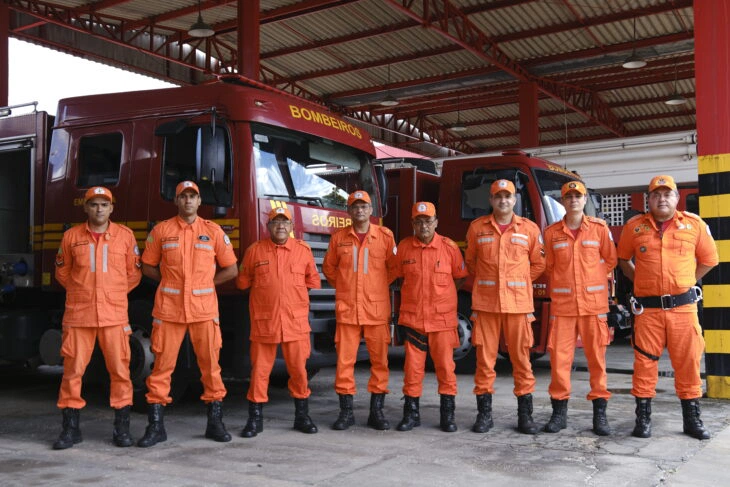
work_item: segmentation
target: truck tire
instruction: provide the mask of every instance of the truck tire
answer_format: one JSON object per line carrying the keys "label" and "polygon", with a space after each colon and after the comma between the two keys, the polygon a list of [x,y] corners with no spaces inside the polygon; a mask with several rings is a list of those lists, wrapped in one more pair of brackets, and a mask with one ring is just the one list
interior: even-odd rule
{"label": "truck tire", "polygon": [[471,296],[467,293],[458,293],[457,321],[457,327],[459,335],[460,345],[454,350],[455,372],[462,374],[473,374],[476,368],[476,351],[471,342],[472,327],[472,323],[469,318],[472,312],[471,307]]}

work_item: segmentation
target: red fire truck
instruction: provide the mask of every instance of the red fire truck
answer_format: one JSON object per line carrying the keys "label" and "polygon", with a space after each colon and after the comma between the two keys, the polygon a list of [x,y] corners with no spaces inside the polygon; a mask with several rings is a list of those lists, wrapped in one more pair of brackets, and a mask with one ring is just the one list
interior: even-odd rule
{"label": "red fire truck", "polygon": [[[412,202],[419,200],[433,201],[437,206],[439,219],[438,232],[453,239],[463,248],[468,227],[473,219],[491,212],[489,189],[494,180],[503,179],[513,181],[517,190],[515,213],[535,221],[541,229],[561,219],[565,212],[560,200],[560,189],[565,182],[579,179],[577,175],[549,162],[516,150],[503,152],[501,156],[449,158],[443,161],[440,176],[427,167],[427,163],[416,160],[384,160],[389,188],[388,212],[384,223],[392,228],[400,239],[412,234],[409,209]],[[470,341],[471,335],[471,292],[472,282],[470,278],[459,292],[458,310],[460,345],[455,351],[457,370],[463,372],[474,371],[475,357]],[[534,283],[535,313],[536,319],[533,323],[534,342],[531,352],[535,359],[546,353],[549,330],[549,292],[547,279],[543,276]],[[626,312],[611,302],[610,324],[614,327],[625,326]],[[593,194],[585,208],[586,214],[594,216],[598,214],[598,196]],[[503,342],[500,347],[501,354],[507,353]],[[397,195],[398,201],[396,205],[391,204]],[[391,211],[394,205],[398,211]]]}
{"label": "red fire truck", "polygon": [[[83,221],[82,198],[86,188],[96,185],[108,186],[115,196],[113,220],[131,227],[142,249],[149,230],[158,222],[176,215],[173,199],[176,183],[186,179],[198,181],[203,202],[199,215],[220,223],[240,256],[251,243],[265,236],[268,211],[281,205],[290,209],[295,221],[293,236],[308,241],[320,266],[331,234],[349,223],[346,207],[347,194],[361,188],[374,196],[374,221],[381,217],[380,190],[385,175],[373,165],[374,149],[368,134],[324,108],[279,91],[235,77],[228,77],[199,86],[72,98],[60,101],[55,122],[43,112],[0,119],[0,359],[0,363],[60,363],[60,317],[63,307],[63,293],[53,277],[53,260],[64,230]],[[248,375],[248,312],[244,296],[230,284],[219,289],[220,312],[224,343],[221,360],[225,372],[239,378]],[[132,339],[132,373],[135,385],[141,387],[154,359],[148,348],[154,283],[146,280],[130,294],[129,319],[135,330]],[[334,335],[334,290],[323,281],[323,289],[311,291],[312,354],[308,365],[312,370],[335,362]],[[188,345],[181,350],[174,384],[187,385],[186,374],[197,374],[192,348]]]}

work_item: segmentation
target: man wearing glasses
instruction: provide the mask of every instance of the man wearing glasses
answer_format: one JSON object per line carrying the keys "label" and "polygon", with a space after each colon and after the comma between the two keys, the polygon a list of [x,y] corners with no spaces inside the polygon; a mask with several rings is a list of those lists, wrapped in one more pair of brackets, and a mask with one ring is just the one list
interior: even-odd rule
{"label": "man wearing glasses", "polygon": [[398,431],[408,431],[420,425],[419,399],[422,393],[426,358],[428,352],[434,363],[440,397],[440,429],[445,432],[457,432],[454,414],[457,389],[453,351],[459,344],[457,325],[457,291],[468,274],[459,248],[452,240],[436,233],[438,222],[434,205],[429,202],[416,202],[412,209],[412,221],[415,235],[404,239],[398,244],[396,275],[402,278],[399,324],[406,325],[404,377],[403,391],[405,398],[402,421],[397,426]]}
{"label": "man wearing glasses", "polygon": [[288,387],[295,404],[294,429],[310,435],[319,431],[308,415],[308,398],[311,392],[308,386],[306,363],[311,351],[308,290],[322,286],[310,247],[303,241],[289,237],[292,230],[292,215],[287,208],[274,208],[269,214],[268,228],[271,238],[259,240],[246,250],[236,283],[241,290],[250,289],[249,309],[251,326],[250,339],[250,353],[252,368],[248,394],[249,418],[240,436],[248,438],[255,436],[263,431],[263,404],[268,402],[269,377],[280,345],[289,375]]}
{"label": "man wearing glasses", "polygon": [[388,430],[390,425],[383,413],[384,396],[388,392],[388,345],[390,341],[390,328],[388,323],[391,313],[389,285],[394,279],[395,253],[395,244],[392,232],[388,229],[370,222],[372,212],[371,199],[367,192],[359,190],[350,194],[347,201],[348,209],[352,224],[340,230],[332,236],[323,263],[322,270],[328,281],[336,289],[336,332],[335,339],[337,354],[335,389],[339,396],[340,414],[331,428],[344,431],[354,424],[353,396],[356,392],[354,369],[360,342],[364,335],[371,364],[371,373],[367,390],[371,392],[370,413],[367,424],[377,430]]}
{"label": "man wearing glasses", "polygon": [[490,187],[492,214],[474,220],[467,231],[465,261],[470,274],[474,276],[472,295],[472,308],[475,314],[472,342],[476,349],[477,364],[474,391],[477,400],[478,414],[471,431],[483,433],[492,428],[492,397],[496,375],[494,368],[498,350],[500,334],[504,335],[513,369],[514,393],[518,402],[518,430],[524,434],[536,434],[538,429],[532,418],[532,393],[536,387],[530,361],[530,351],[533,341],[532,323],[535,319],[532,282],[544,272],[545,256],[540,230],[534,222],[513,213],[516,202],[515,187],[511,181],[501,179],[495,181]]}

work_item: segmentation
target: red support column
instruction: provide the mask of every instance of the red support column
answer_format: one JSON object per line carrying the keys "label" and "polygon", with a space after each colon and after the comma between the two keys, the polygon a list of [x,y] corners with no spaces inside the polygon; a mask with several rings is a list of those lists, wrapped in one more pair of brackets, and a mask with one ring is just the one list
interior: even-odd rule
{"label": "red support column", "polygon": [[9,61],[8,48],[9,26],[9,20],[10,12],[7,3],[3,2],[0,5],[0,106],[8,106],[9,94]]}
{"label": "red support column", "polygon": [[238,63],[237,68],[240,75],[259,82],[260,39],[259,41],[259,16],[260,4],[259,0],[238,0],[238,47]]}
{"label": "red support column", "polygon": [[536,82],[519,82],[519,113],[520,147],[524,148],[535,147],[539,146],[539,117],[538,94],[538,88]]}
{"label": "red support column", "polygon": [[705,365],[708,397],[730,399],[730,303],[727,298],[730,287],[730,182],[730,2],[713,0],[694,0],[695,42],[696,114],[698,134],[698,176],[700,216],[707,222],[716,241],[721,263],[703,278],[704,304],[701,323],[705,341]]}

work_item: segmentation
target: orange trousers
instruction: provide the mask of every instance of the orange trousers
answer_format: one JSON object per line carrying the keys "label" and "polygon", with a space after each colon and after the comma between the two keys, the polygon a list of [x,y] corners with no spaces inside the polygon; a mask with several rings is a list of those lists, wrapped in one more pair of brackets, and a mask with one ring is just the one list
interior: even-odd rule
{"label": "orange trousers", "polygon": [[[250,342],[250,353],[252,368],[247,398],[250,402],[259,403],[268,403],[268,388],[271,371],[275,361],[277,349],[279,344],[273,343]],[[301,340],[280,343],[287,370],[289,376],[288,387],[291,396],[296,399],[304,399],[309,397],[311,392],[308,386],[308,379],[306,367],[306,363],[311,351],[311,344],[309,338]]]}
{"label": "orange trousers", "polygon": [[156,356],[152,372],[146,382],[148,390],[146,397],[148,404],[169,404],[173,401],[169,394],[172,374],[175,368],[180,348],[186,332],[188,331],[201,374],[201,379],[204,389],[200,399],[208,403],[214,401],[220,401],[226,396],[226,390],[221,377],[221,369],[219,363],[219,355],[222,344],[222,339],[219,324],[214,320],[190,323],[178,323],[153,319],[152,350]]}
{"label": "orange trousers", "polygon": [[635,346],[632,395],[639,398],[651,398],[655,396],[658,377],[658,360],[653,360],[637,350],[637,348],[656,357],[662,356],[663,348],[667,348],[675,375],[675,392],[680,399],[694,399],[702,396],[702,382],[700,372],[701,359],[705,344],[696,312],[675,312],[658,309],[645,309],[641,315],[635,316],[633,341]]}
{"label": "orange trousers", "polygon": [[455,364],[453,358],[453,351],[459,344],[458,330],[449,330],[427,333],[428,351],[422,350],[409,341],[405,341],[405,353],[403,394],[412,397],[420,397],[422,393],[427,352],[432,358],[438,383],[438,394],[457,395],[457,383],[455,371]]}
{"label": "orange trousers", "polygon": [[68,408],[81,409],[87,404],[81,397],[82,379],[92,355],[97,338],[105,360],[106,368],[110,377],[110,404],[112,408],[121,408],[133,404],[133,388],[130,378],[130,353],[129,336],[132,330],[128,324],[124,326],[92,327],[63,327],[61,354],[64,358],[64,371],[56,407],[63,409]]}
{"label": "orange trousers", "polygon": [[476,348],[477,365],[474,378],[475,386],[473,391],[475,395],[494,394],[493,386],[496,375],[494,368],[496,361],[499,345],[500,334],[504,334],[509,356],[513,368],[514,396],[520,396],[532,393],[535,387],[535,381],[530,361],[530,349],[533,343],[533,335],[531,323],[535,320],[533,314],[492,313],[479,311],[474,311],[475,318],[472,333],[472,343]]}
{"label": "orange trousers", "polygon": [[548,351],[550,355],[551,373],[551,382],[548,390],[551,398],[557,400],[565,400],[570,398],[571,388],[571,383],[570,379],[578,334],[583,344],[583,349],[588,365],[590,380],[590,391],[586,399],[590,401],[599,398],[608,399],[612,396],[607,387],[606,361],[605,357],[610,338],[606,315],[591,316],[550,316],[551,329],[548,341]]}
{"label": "orange trousers", "polygon": [[337,357],[335,385],[335,391],[339,394],[356,395],[356,386],[354,376],[354,367],[357,360],[357,353],[362,337],[365,339],[371,365],[370,370],[371,375],[368,384],[368,391],[377,394],[389,392],[388,387],[389,376],[388,361],[388,346],[390,342],[390,328],[385,322],[381,325],[354,325],[337,323],[335,338]]}

